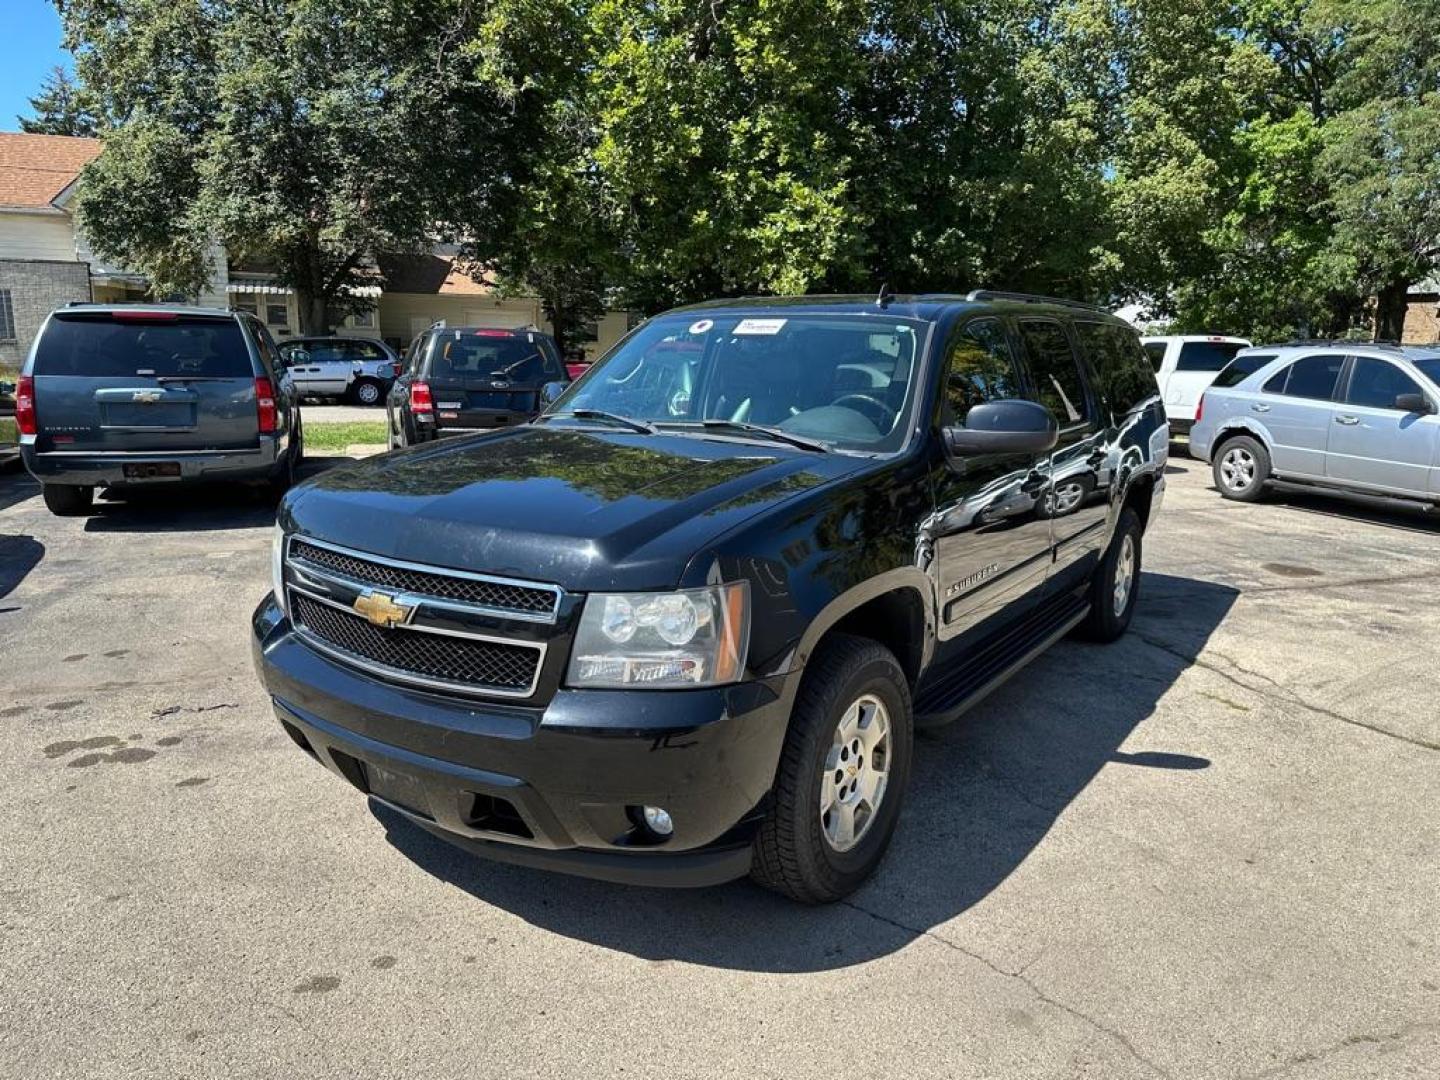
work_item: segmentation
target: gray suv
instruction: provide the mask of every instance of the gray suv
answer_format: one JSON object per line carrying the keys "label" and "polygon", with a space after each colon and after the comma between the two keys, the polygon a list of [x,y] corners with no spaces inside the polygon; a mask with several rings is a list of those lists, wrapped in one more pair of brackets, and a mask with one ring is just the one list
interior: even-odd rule
{"label": "gray suv", "polygon": [[95,487],[131,488],[201,480],[267,481],[278,491],[291,485],[304,450],[297,400],[268,331],[254,316],[219,309],[142,305],[75,305],[53,312],[42,326],[20,375],[15,412],[24,466],[42,483],[46,507],[58,515],[82,514],[91,506]]}
{"label": "gray suv", "polygon": [[1211,463],[1216,486],[1225,498],[1251,502],[1261,497],[1269,480],[1276,480],[1416,501],[1434,508],[1440,500],[1440,346],[1410,347],[1348,342],[1247,349],[1236,356],[1205,393],[1190,439],[1191,454]]}

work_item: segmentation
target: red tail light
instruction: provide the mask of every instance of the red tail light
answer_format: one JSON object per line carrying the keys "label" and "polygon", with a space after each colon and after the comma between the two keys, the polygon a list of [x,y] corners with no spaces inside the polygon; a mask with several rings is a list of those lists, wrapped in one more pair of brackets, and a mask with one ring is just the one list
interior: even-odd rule
{"label": "red tail light", "polygon": [[260,433],[274,433],[277,429],[277,409],[272,384],[268,378],[263,376],[255,378],[256,406]]}
{"label": "red tail light", "polygon": [[15,417],[20,435],[37,435],[37,429],[33,378],[29,376],[20,376],[15,403]]}
{"label": "red tail light", "polygon": [[176,312],[139,309],[112,312],[113,321],[125,323],[158,322],[177,322],[179,317]]}
{"label": "red tail light", "polygon": [[513,336],[513,331],[502,329],[478,329],[474,331],[474,335],[479,337],[496,338],[508,338]]}
{"label": "red tail light", "polygon": [[1202,420],[1205,400],[1204,394],[1202,394],[1197,405],[1195,420],[1197,424]]}
{"label": "red tail light", "polygon": [[426,413],[433,412],[433,401],[430,388],[427,383],[418,381],[411,384],[409,390],[409,405],[412,413]]}

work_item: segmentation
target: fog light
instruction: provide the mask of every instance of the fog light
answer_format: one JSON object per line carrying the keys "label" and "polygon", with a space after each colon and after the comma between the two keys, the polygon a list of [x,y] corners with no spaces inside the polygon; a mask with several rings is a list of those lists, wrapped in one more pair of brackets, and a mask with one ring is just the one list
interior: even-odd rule
{"label": "fog light", "polygon": [[673,822],[669,813],[661,807],[645,806],[641,809],[646,826],[657,836],[666,837],[673,833]]}

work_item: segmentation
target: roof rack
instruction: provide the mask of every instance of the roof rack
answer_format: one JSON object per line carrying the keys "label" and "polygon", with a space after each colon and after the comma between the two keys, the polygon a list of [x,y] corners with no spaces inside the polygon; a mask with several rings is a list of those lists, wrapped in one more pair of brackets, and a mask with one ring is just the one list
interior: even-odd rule
{"label": "roof rack", "polygon": [[1109,314],[1107,310],[1097,305],[1068,299],[1028,293],[981,289],[970,291],[964,298],[969,302],[984,301],[1005,300],[1028,303],[1050,304]]}
{"label": "roof rack", "polygon": [[1296,339],[1253,346],[1251,348],[1286,348],[1309,347],[1365,347],[1397,350],[1402,348],[1401,344],[1392,340],[1380,341],[1371,341],[1353,338],[1315,338],[1311,339]]}

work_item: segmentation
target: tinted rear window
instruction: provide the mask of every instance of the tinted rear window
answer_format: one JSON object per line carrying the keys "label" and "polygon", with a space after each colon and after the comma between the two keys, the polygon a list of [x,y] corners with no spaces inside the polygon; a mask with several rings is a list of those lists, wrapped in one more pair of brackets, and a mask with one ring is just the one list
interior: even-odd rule
{"label": "tinted rear window", "polygon": [[1232,360],[1237,352],[1247,346],[1241,343],[1185,342],[1181,348],[1176,367],[1177,371],[1220,371]]}
{"label": "tinted rear window", "polygon": [[464,379],[504,378],[513,382],[534,383],[563,378],[557,361],[551,358],[538,335],[525,335],[514,337],[494,337],[479,335],[472,331],[447,331],[437,335],[431,366],[431,378],[442,379],[448,376]]}
{"label": "tinted rear window", "polygon": [[1323,400],[1332,400],[1344,359],[1343,355],[1318,355],[1303,358],[1270,378],[1265,384],[1264,389],[1269,392],[1281,393],[1290,396]]}
{"label": "tinted rear window", "polygon": [[233,320],[180,319],[163,322],[117,322],[107,319],[53,317],[42,336],[36,352],[34,374],[38,376],[122,377],[133,376],[187,376],[252,378],[254,369],[239,325]]}
{"label": "tinted rear window", "polygon": [[1117,325],[1075,322],[1075,330],[1096,378],[1096,387],[1105,402],[1117,416],[1127,414],[1157,395],[1157,385],[1136,331]]}
{"label": "tinted rear window", "polygon": [[1215,388],[1227,388],[1235,386],[1273,360],[1279,354],[1253,354],[1236,358],[1221,371],[1212,384]]}
{"label": "tinted rear window", "polygon": [[1145,343],[1143,348],[1153,370],[1157,373],[1162,366],[1167,350],[1167,345],[1163,343]]}

